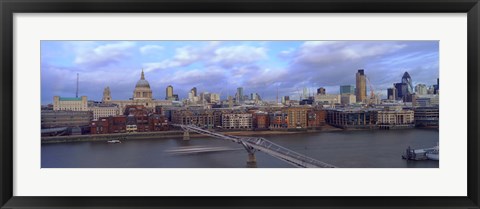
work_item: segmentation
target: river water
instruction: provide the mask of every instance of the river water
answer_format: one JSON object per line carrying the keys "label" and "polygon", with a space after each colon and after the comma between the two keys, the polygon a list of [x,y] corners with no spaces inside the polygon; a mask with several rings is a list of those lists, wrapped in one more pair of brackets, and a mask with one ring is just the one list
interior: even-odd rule
{"label": "river water", "polygon": [[[81,142],[46,144],[41,144],[41,168],[242,168],[246,168],[247,153],[240,144],[206,137],[201,138],[193,138],[189,141],[184,141],[180,138],[164,139],[136,139],[126,140],[119,144],[110,144],[103,141],[95,142]],[[439,161],[404,161],[401,156],[407,147],[418,148],[429,148],[437,145],[439,138],[439,130],[431,129],[408,129],[403,130],[347,131],[263,136],[267,139],[287,148],[324,162],[343,168],[439,168]],[[293,166],[261,152],[256,152],[257,166],[261,168],[288,168]],[[212,147],[227,147],[232,149],[227,151],[191,154],[173,154],[168,151],[191,146]]]}

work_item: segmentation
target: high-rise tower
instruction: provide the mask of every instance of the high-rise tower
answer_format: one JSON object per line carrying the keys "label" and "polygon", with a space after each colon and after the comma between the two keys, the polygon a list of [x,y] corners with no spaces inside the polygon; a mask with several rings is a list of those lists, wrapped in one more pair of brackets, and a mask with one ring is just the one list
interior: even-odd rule
{"label": "high-rise tower", "polygon": [[194,97],[198,96],[197,95],[197,88],[195,87],[193,87],[190,92],[191,92]]}
{"label": "high-rise tower", "polygon": [[166,92],[166,98],[164,99],[169,100],[175,100],[173,94],[173,86],[169,85],[168,87],[167,85]]}
{"label": "high-rise tower", "polygon": [[238,87],[237,89],[236,98],[236,102],[239,103],[244,101],[244,98],[243,87]]}
{"label": "high-rise tower", "polygon": [[356,101],[359,102],[365,102],[367,93],[366,92],[366,76],[364,73],[364,69],[359,69],[357,73],[356,74],[356,96]]}
{"label": "high-rise tower", "polygon": [[407,73],[406,71],[402,77],[402,83],[406,83],[407,85],[407,90],[408,94],[412,94],[414,93],[413,90],[412,80],[409,74],[408,75],[408,71]]}
{"label": "high-rise tower", "polygon": [[111,93],[109,88],[108,86],[104,89],[103,94],[102,101],[103,103],[107,103],[111,101]]}

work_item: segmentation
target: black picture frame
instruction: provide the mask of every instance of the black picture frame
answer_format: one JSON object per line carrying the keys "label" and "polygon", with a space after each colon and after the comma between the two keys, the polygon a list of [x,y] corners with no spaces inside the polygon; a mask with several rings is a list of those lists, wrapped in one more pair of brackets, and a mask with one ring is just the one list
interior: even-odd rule
{"label": "black picture frame", "polygon": [[[1,18],[1,51],[0,60],[1,66],[0,115],[1,119],[0,168],[0,202],[1,208],[375,208],[479,208],[479,151],[478,134],[480,129],[478,125],[479,111],[479,63],[480,57],[479,48],[479,20],[480,6],[478,0],[411,0],[407,1],[397,0],[271,0],[157,0],[69,0],[0,0]],[[201,12],[224,13],[281,13],[285,12],[290,13],[467,13],[468,23],[468,160],[468,195],[464,197],[299,197],[113,197],[27,197],[13,196],[13,134],[13,111],[15,107],[13,103],[13,19],[14,13],[158,13],[197,13]]]}

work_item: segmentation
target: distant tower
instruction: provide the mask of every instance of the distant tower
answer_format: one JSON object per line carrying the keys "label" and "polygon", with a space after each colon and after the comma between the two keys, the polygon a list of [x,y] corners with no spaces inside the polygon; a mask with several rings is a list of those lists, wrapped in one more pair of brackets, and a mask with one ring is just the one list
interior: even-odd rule
{"label": "distant tower", "polygon": [[174,100],[173,93],[173,86],[169,85],[166,89],[166,98],[164,99],[169,100]]}
{"label": "distant tower", "polygon": [[228,100],[229,108],[232,108],[233,106],[233,97],[232,96],[228,96]]}
{"label": "distant tower", "polygon": [[341,96],[343,94],[355,94],[355,87],[352,85],[344,85],[340,86],[340,92]]}
{"label": "distant tower", "polygon": [[76,98],[78,98],[78,94],[79,82],[79,73],[77,73],[77,77],[76,88]]}
{"label": "distant tower", "polygon": [[359,102],[365,102],[367,93],[366,92],[366,77],[364,73],[364,69],[359,69],[357,73],[356,74],[356,101]]}
{"label": "distant tower", "polygon": [[104,89],[103,94],[102,102],[104,103],[107,103],[111,101],[111,93],[109,88],[108,86]]}
{"label": "distant tower", "polygon": [[409,72],[405,72],[402,78],[402,83],[406,83],[407,85],[407,90],[408,94],[413,94],[413,89],[412,80],[409,74],[407,73]]}
{"label": "distant tower", "polygon": [[238,87],[237,89],[236,98],[236,102],[239,103],[244,101],[244,98],[243,87]]}
{"label": "distant tower", "polygon": [[394,86],[393,88],[388,88],[387,91],[387,95],[389,100],[396,100],[397,98],[397,90]]}
{"label": "distant tower", "polygon": [[317,95],[325,95],[326,93],[326,92],[325,88],[321,87],[317,89]]}
{"label": "distant tower", "polygon": [[197,89],[198,88],[194,87],[191,89],[191,93],[192,93],[194,97],[197,96]]}

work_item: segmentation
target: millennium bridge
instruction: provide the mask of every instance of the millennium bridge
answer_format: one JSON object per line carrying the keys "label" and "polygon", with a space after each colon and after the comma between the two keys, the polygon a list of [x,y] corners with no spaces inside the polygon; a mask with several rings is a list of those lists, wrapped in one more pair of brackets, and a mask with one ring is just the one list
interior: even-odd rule
{"label": "millennium bridge", "polygon": [[288,149],[272,142],[264,138],[260,137],[243,137],[227,135],[218,133],[203,129],[199,127],[193,125],[189,125],[173,124],[173,126],[179,127],[183,129],[184,133],[184,140],[189,140],[189,131],[219,139],[228,140],[240,144],[245,148],[248,153],[247,167],[256,167],[255,151],[260,151],[290,164],[296,167],[307,168],[336,168],[336,166],[322,162],[304,155]]}

